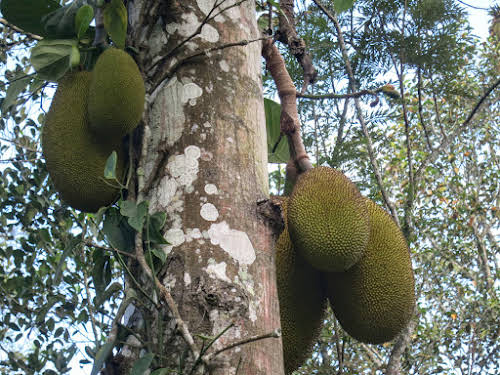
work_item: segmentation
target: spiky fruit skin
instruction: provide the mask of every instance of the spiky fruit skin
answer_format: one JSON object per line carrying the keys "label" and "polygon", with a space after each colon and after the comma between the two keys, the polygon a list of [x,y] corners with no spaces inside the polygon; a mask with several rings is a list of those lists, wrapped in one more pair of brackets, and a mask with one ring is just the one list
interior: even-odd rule
{"label": "spiky fruit skin", "polygon": [[[275,244],[276,254],[276,272],[282,334],[283,352],[285,374],[290,374],[302,365],[311,354],[314,343],[320,332],[326,309],[327,303],[326,295],[321,280],[320,272],[311,267],[304,259],[294,251],[288,232],[287,224]],[[286,202],[284,206],[286,212]]]}
{"label": "spiky fruit skin", "polygon": [[85,212],[96,212],[100,207],[109,205],[115,201],[119,194],[119,189],[108,185],[104,180],[104,170],[107,159],[114,149],[118,154],[117,177],[122,177],[124,166],[124,155],[122,148],[121,140],[104,140],[91,133],[89,129],[87,112],[88,92],[92,73],[86,72],[69,73],[61,79],[50,108],[47,114],[42,132],[42,148],[48,171],[56,189],[60,194],[63,200],[71,206]]}
{"label": "spiky fruit skin", "polygon": [[414,279],[409,252],[404,236],[388,213],[379,206],[370,200],[366,198],[370,221],[370,239],[365,254],[359,262],[346,272],[325,274],[328,297],[333,310],[341,325],[348,334],[360,341],[368,343],[377,344],[392,340],[407,324],[413,313],[415,303],[414,286]]}
{"label": "spiky fruit skin", "polygon": [[306,172],[299,177],[290,197],[288,223],[291,240],[298,251],[311,265],[320,270],[331,272],[345,271],[358,262],[362,255],[368,242],[369,226],[366,204],[357,187],[340,171],[326,167],[317,167]]}
{"label": "spiky fruit skin", "polygon": [[100,55],[95,65],[89,92],[89,99],[88,110],[91,128],[95,134],[104,137],[113,137],[119,139],[131,131],[138,125],[144,109],[145,89],[143,80],[135,61],[123,49],[109,48]]}

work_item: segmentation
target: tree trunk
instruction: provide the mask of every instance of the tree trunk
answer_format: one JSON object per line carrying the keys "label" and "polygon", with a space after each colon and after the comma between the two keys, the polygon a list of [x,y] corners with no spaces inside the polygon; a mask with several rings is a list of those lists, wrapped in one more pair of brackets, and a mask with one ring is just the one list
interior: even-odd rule
{"label": "tree trunk", "polygon": [[[222,334],[206,354],[212,353],[240,340],[271,332],[280,327],[273,257],[273,233],[271,227],[258,215],[256,202],[268,197],[266,134],[261,82],[260,42],[252,42],[247,45],[218,48],[226,44],[260,38],[256,23],[254,1],[193,0],[183,1],[136,0],[128,3],[130,28],[128,41],[138,52],[138,63],[144,75],[148,93],[141,138],[136,144],[136,197],[149,201],[150,213],[165,212],[168,218],[163,231],[169,244],[162,248],[169,257],[157,275],[159,280],[171,294],[198,350],[209,343],[209,338]],[[154,368],[176,369],[175,373],[246,374],[283,374],[281,339],[272,337],[258,340],[224,351],[192,370],[196,358],[178,323],[147,275],[135,266],[135,276],[161,308],[154,308],[145,298],[144,307],[137,303],[125,313],[126,325],[141,333],[141,337],[128,336],[127,343],[115,360],[120,359],[119,373],[127,373],[135,360],[145,354],[135,346],[141,341],[146,352],[155,352]],[[214,2],[222,5],[213,10]]]}

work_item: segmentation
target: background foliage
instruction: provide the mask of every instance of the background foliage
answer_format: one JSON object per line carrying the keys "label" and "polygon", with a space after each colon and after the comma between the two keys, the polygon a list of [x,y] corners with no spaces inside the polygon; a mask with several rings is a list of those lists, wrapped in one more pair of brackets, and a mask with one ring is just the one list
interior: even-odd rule
{"label": "background foliage", "polygon": [[[498,252],[500,199],[499,177],[500,125],[499,90],[493,91],[471,121],[462,126],[484,92],[499,79],[500,39],[494,33],[484,42],[474,36],[460,2],[452,0],[357,0],[352,8],[339,16],[358,87],[371,90],[391,82],[402,95],[402,99],[370,95],[361,97],[363,117],[367,124],[368,136],[362,130],[351,99],[299,99],[299,108],[306,146],[315,163],[340,168],[352,178],[364,193],[383,205],[381,190],[386,192],[407,234],[416,273],[418,308],[410,344],[403,353],[403,370],[410,374],[494,374],[500,372]],[[0,372],[6,374],[64,374],[80,364],[90,363],[105,342],[115,312],[121,300],[127,241],[121,233],[105,238],[103,221],[119,220],[118,216],[80,213],[60,203],[47,175],[39,144],[40,128],[54,88],[33,76],[27,53],[36,41],[0,23],[1,96],[0,145]],[[376,346],[360,344],[346,335],[330,315],[312,359],[298,372],[302,374],[382,374],[395,346],[390,343]],[[308,90],[314,94],[351,92],[335,29],[330,21],[314,4],[299,2],[298,33],[305,39],[319,73],[317,83]],[[302,87],[302,72],[295,60],[282,49],[296,87]],[[284,165],[269,172],[274,191],[283,191]],[[367,140],[372,144],[381,177],[381,185],[375,177]],[[265,75],[267,96],[274,96],[273,85]],[[332,1],[321,2],[334,10]],[[111,249],[125,249],[124,254]]]}

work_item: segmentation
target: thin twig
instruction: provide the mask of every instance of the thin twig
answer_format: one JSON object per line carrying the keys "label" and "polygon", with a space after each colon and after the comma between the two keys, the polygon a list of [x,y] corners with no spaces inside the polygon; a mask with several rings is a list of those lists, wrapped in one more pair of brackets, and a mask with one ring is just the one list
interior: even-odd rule
{"label": "thin twig", "polygon": [[38,41],[43,39],[41,36],[27,32],[16,26],[10,23],[5,19],[4,18],[0,18],[0,24],[2,24],[8,27],[16,32],[20,33],[31,39],[36,40]]}
{"label": "thin twig", "polygon": [[[410,124],[408,116],[408,111],[405,98],[405,88],[404,84],[405,70],[404,59],[405,61],[405,48],[404,44],[401,51],[400,66],[400,73],[398,76],[400,87],[400,92],[402,100],[402,104],[406,150],[408,173],[407,196],[404,209],[404,218],[403,233],[406,239],[409,239],[412,232],[411,216],[415,195],[415,188],[414,173],[412,151],[412,145],[410,131]],[[404,35],[406,26],[405,19],[408,5],[405,0],[402,18],[401,34]]]}
{"label": "thin twig", "polygon": [[183,40],[169,51],[155,59],[154,63],[149,66],[147,70],[153,72],[151,80],[153,88],[151,91],[152,92],[166,79],[170,77],[166,74],[173,69],[167,67],[167,64],[163,64],[162,68],[158,70],[155,67],[170,57],[174,56],[177,51],[184,45],[201,33],[203,26],[216,17],[226,11],[232,8],[240,5],[247,0],[241,0],[220,10],[217,14],[213,12],[227,0],[218,1],[216,0],[212,8],[194,32]]}
{"label": "thin twig", "polygon": [[[91,300],[90,290],[88,282],[88,275],[85,266],[83,266],[82,271],[84,279],[84,285],[86,293],[87,299],[87,306],[90,318],[92,330],[94,335],[94,341],[97,347],[98,340],[97,325]],[[81,238],[83,243],[85,243],[85,238],[87,230],[87,222],[83,222]],[[80,245],[80,253],[79,251],[80,258],[83,264],[86,264],[84,247]]]}
{"label": "thin twig", "polygon": [[230,344],[225,347],[218,350],[211,354],[206,356],[206,360],[210,360],[214,357],[223,352],[234,348],[240,346],[253,342],[261,340],[268,338],[277,338],[281,337],[281,329],[276,329],[265,334],[253,336]]}
{"label": "thin twig", "polygon": [[417,77],[418,81],[417,82],[418,104],[418,114],[420,122],[424,131],[427,146],[431,152],[433,149],[430,139],[430,135],[425,122],[424,119],[423,113],[422,96],[422,78],[421,69],[420,65],[417,69]]}
{"label": "thin twig", "polygon": [[211,53],[218,50],[222,50],[227,48],[241,46],[245,46],[251,43],[262,41],[268,39],[272,39],[272,36],[266,36],[250,40],[243,40],[236,42],[231,42],[215,46],[205,49],[196,51],[190,54],[178,61],[167,70],[161,75],[156,78],[153,78],[153,82],[152,87],[150,91],[153,92],[160,86],[162,82],[172,77],[179,68],[187,62],[192,59],[203,56],[207,56]]}
{"label": "thin twig", "polygon": [[500,79],[498,79],[482,96],[476,104],[467,118],[464,122],[455,129],[451,136],[447,136],[436,149],[423,160],[421,164],[415,173],[415,183],[418,183],[418,181],[422,176],[423,172],[428,165],[432,162],[436,160],[438,156],[442,153],[442,150],[450,144],[452,140],[456,138],[460,133],[466,129],[472,119],[488,96],[500,85]]}
{"label": "thin twig", "polygon": [[[373,171],[375,175],[377,183],[382,195],[385,204],[389,209],[393,218],[398,226],[401,227],[397,213],[397,212],[393,204],[389,199],[389,197],[383,185],[383,181],[375,155],[371,138],[367,128],[360,104],[359,98],[354,98],[354,100],[357,116],[366,139],[368,152]],[[325,14],[333,22],[336,29],[339,43],[351,87],[353,91],[357,91],[357,85],[353,70],[351,66],[341,28],[335,13],[331,12],[317,0],[312,0]]]}
{"label": "thin twig", "polygon": [[356,92],[343,94],[328,93],[324,94],[304,94],[299,92],[295,93],[298,98],[315,99],[339,99],[354,98],[358,98],[367,95],[376,96],[382,91],[381,87],[374,90],[369,90],[367,89]]}
{"label": "thin twig", "polygon": [[142,269],[146,275],[150,277],[159,291],[160,295],[166,303],[171,312],[180,331],[184,339],[188,345],[195,359],[199,357],[199,351],[196,346],[188,327],[182,318],[175,302],[172,296],[165,286],[164,286],[152,272],[145,259],[142,241],[142,233],[138,232],[136,235],[136,247],[135,245],[137,259]]}
{"label": "thin twig", "polygon": [[115,252],[119,253],[128,257],[136,258],[136,255],[132,253],[127,252],[114,248],[107,247],[99,245],[90,241],[86,241],[83,243],[87,246],[95,248],[101,249],[107,252]]}

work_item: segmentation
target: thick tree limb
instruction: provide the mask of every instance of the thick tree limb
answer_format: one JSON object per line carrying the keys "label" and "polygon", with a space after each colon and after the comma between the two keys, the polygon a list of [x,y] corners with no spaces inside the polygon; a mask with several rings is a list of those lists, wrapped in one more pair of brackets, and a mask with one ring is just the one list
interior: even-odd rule
{"label": "thick tree limb", "polygon": [[306,151],[301,136],[296,100],[296,90],[294,85],[286,68],[285,63],[277,47],[269,40],[264,40],[262,46],[262,54],[266,61],[266,65],[274,80],[277,88],[281,103],[281,116],[280,121],[282,133],[286,134],[288,139],[290,150],[290,156],[302,172],[313,168]]}
{"label": "thick tree limb", "polygon": [[281,11],[279,15],[279,30],[277,34],[277,40],[287,45],[290,51],[295,57],[303,69],[304,81],[301,93],[304,93],[309,85],[315,82],[317,76],[317,72],[313,65],[311,57],[307,51],[305,41],[297,35],[295,26],[294,5],[294,0],[280,0],[280,7]]}

